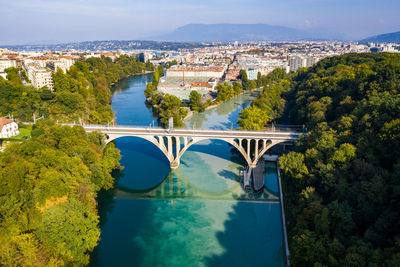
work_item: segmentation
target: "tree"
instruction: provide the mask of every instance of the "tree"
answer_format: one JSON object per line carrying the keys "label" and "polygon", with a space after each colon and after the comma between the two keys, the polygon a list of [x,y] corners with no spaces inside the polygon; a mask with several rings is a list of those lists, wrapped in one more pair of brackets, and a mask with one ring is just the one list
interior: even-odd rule
{"label": "tree", "polygon": [[177,97],[173,95],[166,94],[163,99],[160,106],[157,110],[158,114],[159,114],[161,123],[165,124],[163,125],[168,125],[169,118],[173,117],[174,121],[174,126],[177,127],[182,127],[183,125],[183,118],[187,115],[187,111],[186,110],[182,108],[182,104],[181,100]]}
{"label": "tree", "polygon": [[241,84],[240,83],[235,81],[232,85],[233,85],[234,94],[237,95],[241,94],[242,93],[242,89],[243,89]]}
{"label": "tree", "polygon": [[147,59],[146,66],[146,70],[149,71],[153,71],[154,69],[154,67],[152,63],[148,60]]}
{"label": "tree", "polygon": [[194,90],[190,92],[189,99],[189,104],[192,110],[199,111],[201,112],[205,110],[205,103],[203,103],[202,99],[202,95],[196,91]]}
{"label": "tree", "polygon": [[224,101],[232,99],[235,94],[234,91],[233,87],[231,86],[227,83],[221,83],[216,86],[217,93],[218,91],[217,100],[220,101]]}
{"label": "tree", "polygon": [[4,72],[7,73],[6,77],[8,81],[9,81],[12,86],[22,86],[22,82],[19,76],[19,69],[18,69],[14,67],[10,67],[6,69],[5,68]]}
{"label": "tree", "polygon": [[98,216],[96,215],[83,204],[75,200],[71,200],[51,207],[44,212],[42,222],[36,233],[39,238],[51,252],[61,256],[64,260],[66,262],[79,265],[85,265],[89,263],[89,254],[97,244],[100,234],[98,227]]}
{"label": "tree", "polygon": [[264,111],[259,108],[255,106],[250,106],[240,111],[238,122],[239,126],[240,124],[241,129],[252,130],[260,130],[264,129],[270,118]]}
{"label": "tree", "polygon": [[304,158],[303,154],[295,152],[291,152],[286,155],[281,156],[279,159],[280,168],[284,171],[284,173],[291,177],[298,179],[300,179],[309,174],[308,170],[305,164],[304,163]]}
{"label": "tree", "polygon": [[242,69],[242,70],[239,71],[239,78],[241,79],[242,83],[246,83],[248,80],[247,71]]}
{"label": "tree", "polygon": [[257,79],[256,84],[257,88],[261,87],[262,85],[262,75],[259,71],[257,74]]}

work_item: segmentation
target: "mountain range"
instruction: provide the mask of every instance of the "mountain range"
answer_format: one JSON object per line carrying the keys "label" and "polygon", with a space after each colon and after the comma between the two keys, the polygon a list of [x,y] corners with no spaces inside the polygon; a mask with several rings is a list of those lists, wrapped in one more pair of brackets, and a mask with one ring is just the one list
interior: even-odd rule
{"label": "mountain range", "polygon": [[151,38],[154,40],[173,41],[192,42],[221,42],[244,41],[275,41],[273,42],[288,41],[315,40],[322,40],[343,39],[341,38],[337,38],[337,34],[334,36],[330,34],[312,32],[288,27],[282,26],[263,24],[189,24],[178,28],[172,32]]}
{"label": "mountain range", "polygon": [[372,36],[359,41],[361,43],[366,43],[370,42],[377,43],[375,42],[393,43],[400,42],[400,31],[398,32],[396,32],[383,34]]}

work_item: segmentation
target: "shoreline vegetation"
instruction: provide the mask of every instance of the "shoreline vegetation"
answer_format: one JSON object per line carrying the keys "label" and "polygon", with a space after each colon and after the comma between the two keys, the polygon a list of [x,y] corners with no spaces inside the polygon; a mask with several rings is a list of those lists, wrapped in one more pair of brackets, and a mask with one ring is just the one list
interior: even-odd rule
{"label": "shoreline vegetation", "polygon": [[[233,96],[234,97],[228,100],[230,100],[234,98],[242,95],[246,93],[257,91],[262,92],[262,88],[256,88],[252,90],[246,90],[248,91],[243,90],[242,92],[238,94]],[[220,105],[224,103],[225,101],[223,102],[219,102],[209,106],[205,108],[205,110],[203,112],[216,108]],[[198,113],[200,113],[200,111],[189,111],[188,115],[182,120],[185,121],[189,119],[194,115]],[[227,99],[226,101],[228,101]]]}
{"label": "shoreline vegetation", "polygon": [[113,61],[109,58],[91,58],[77,61],[66,74],[59,70],[53,75],[54,83],[54,92],[46,88],[37,89],[30,86],[23,86],[15,69],[8,70],[7,80],[0,78],[0,115],[10,114],[22,121],[29,121],[41,116],[46,117],[25,129],[21,126],[25,133],[30,130],[31,138],[26,140],[24,134],[21,141],[9,143],[0,154],[0,265],[9,266],[83,266],[89,263],[90,253],[98,243],[100,235],[98,210],[96,197],[99,192],[113,187],[114,181],[111,172],[122,168],[119,163],[120,153],[113,143],[105,145],[103,133],[87,133],[81,126],[58,126],[56,120],[65,122],[78,121],[86,123],[106,123],[114,118],[114,113],[111,108],[111,85],[128,76],[154,71],[154,67],[150,62],[142,63],[132,57],[122,56]]}
{"label": "shoreline vegetation", "polygon": [[293,123],[306,125],[309,134],[298,141],[293,151],[279,158],[279,164],[282,174],[282,181],[290,255],[290,261],[293,266],[400,266],[400,220],[399,199],[400,178],[400,55],[387,53],[349,54],[324,59],[312,67],[300,69],[295,73],[281,75],[276,71],[269,76],[270,81],[260,96],[252,102],[248,112],[243,111],[238,123],[252,130],[265,123],[245,114],[251,114],[250,108],[261,109],[269,116],[278,120],[286,120],[291,118]]}

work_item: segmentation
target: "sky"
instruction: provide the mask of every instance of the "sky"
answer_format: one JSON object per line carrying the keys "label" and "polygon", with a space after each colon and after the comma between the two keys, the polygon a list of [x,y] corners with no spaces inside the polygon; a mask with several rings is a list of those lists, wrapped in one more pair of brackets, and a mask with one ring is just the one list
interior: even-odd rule
{"label": "sky", "polygon": [[350,39],[355,40],[377,34],[400,31],[400,0],[212,0],[147,0],[143,1],[131,0],[0,0],[0,44],[8,45],[13,44],[68,42],[94,40],[124,40],[147,39],[173,30],[178,27],[191,23],[244,23],[248,24],[257,23],[286,26],[310,31],[338,33]]}

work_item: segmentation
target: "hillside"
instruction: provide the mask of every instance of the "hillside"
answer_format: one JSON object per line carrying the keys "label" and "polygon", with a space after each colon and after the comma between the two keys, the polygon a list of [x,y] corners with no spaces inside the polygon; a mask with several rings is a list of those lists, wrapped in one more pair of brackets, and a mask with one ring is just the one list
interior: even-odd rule
{"label": "hillside", "polygon": [[371,42],[378,43],[376,42],[391,43],[395,43],[400,42],[400,30],[399,32],[395,32],[391,33],[377,35],[369,37],[359,41],[361,43],[366,43]]}
{"label": "hillside", "polygon": [[324,37],[305,31],[288,27],[264,24],[190,24],[180,27],[173,31],[164,35],[156,37],[155,40],[194,42],[220,42],[243,41],[289,41],[310,40],[325,39]]}
{"label": "hillside", "polygon": [[400,178],[400,54],[348,54],[343,56],[328,58],[309,69],[300,71],[293,79],[293,97],[289,98],[291,114],[297,124],[305,124],[309,132],[308,136],[296,144],[295,150],[279,159],[285,184],[285,203],[287,210],[289,242],[292,266],[399,266],[400,260]]}

